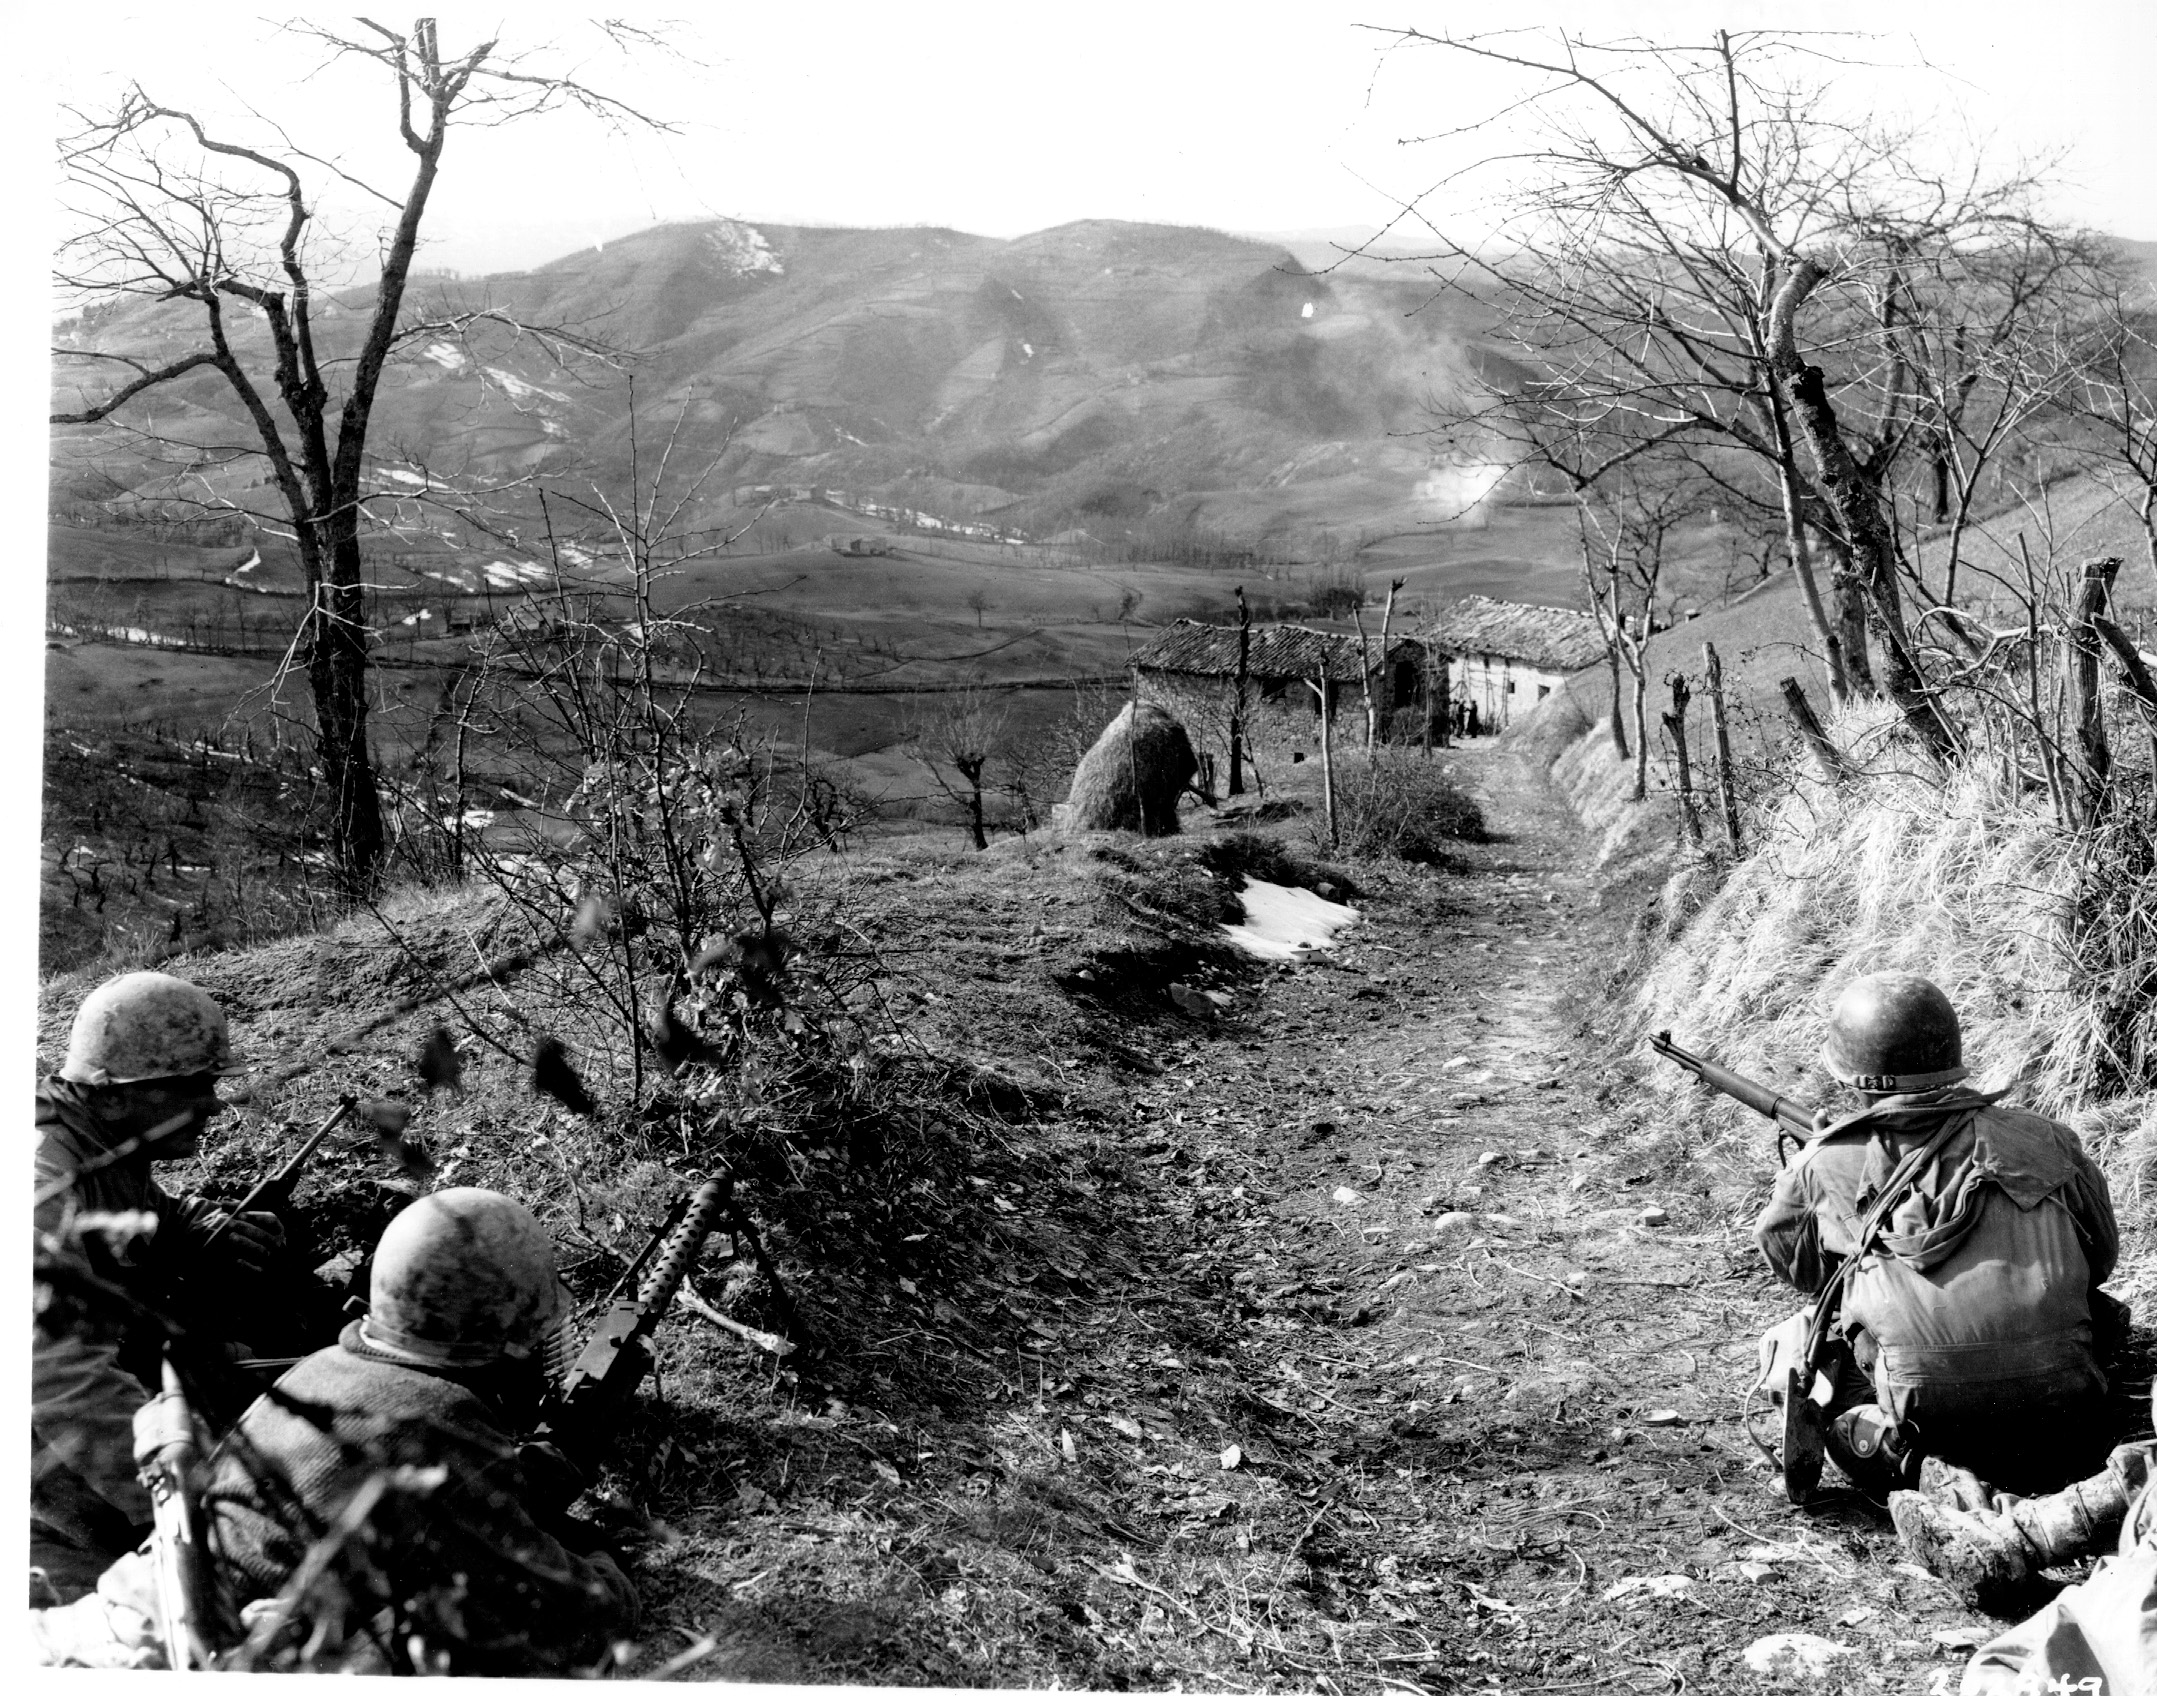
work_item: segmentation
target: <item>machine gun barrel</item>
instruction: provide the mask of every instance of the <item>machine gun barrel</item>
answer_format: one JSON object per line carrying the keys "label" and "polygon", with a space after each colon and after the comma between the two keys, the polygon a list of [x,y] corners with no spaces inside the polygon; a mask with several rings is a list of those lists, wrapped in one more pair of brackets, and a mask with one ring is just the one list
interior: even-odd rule
{"label": "machine gun barrel", "polygon": [[[616,1295],[559,1385],[547,1423],[547,1434],[577,1454],[589,1455],[601,1433],[625,1405],[651,1364],[646,1341],[671,1305],[704,1244],[723,1217],[731,1196],[731,1179],[706,1181],[660,1229],[617,1287]],[[643,1274],[633,1297],[618,1294],[641,1268]]]}

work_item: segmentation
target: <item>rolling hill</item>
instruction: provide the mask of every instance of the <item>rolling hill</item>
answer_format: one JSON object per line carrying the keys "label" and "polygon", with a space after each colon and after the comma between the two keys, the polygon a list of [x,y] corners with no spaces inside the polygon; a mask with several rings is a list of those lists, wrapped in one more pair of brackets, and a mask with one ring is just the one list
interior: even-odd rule
{"label": "rolling hill", "polygon": [[[936,229],[850,230],[713,222],[668,225],[522,273],[416,283],[416,317],[441,322],[481,312],[470,334],[416,333],[384,389],[374,435],[391,486],[429,472],[479,483],[539,472],[619,481],[631,460],[632,388],[644,443],[673,435],[675,464],[712,469],[710,499],[768,484],[843,487],[1036,534],[1168,517],[1259,538],[1281,528],[1387,534],[1456,515],[1453,489],[1433,486],[1425,429],[1432,400],[1458,390],[1486,351],[1474,302],[1409,276],[1314,274],[1283,247],[1201,229],[1086,221],[1003,241]],[[62,509],[131,489],[150,499],[169,493],[179,466],[235,436],[243,421],[219,377],[205,372],[160,392],[142,430],[63,430],[54,443],[54,496]],[[128,304],[63,327],[62,344],[166,359],[191,345],[192,325],[173,307]],[[368,300],[354,293],[324,307],[323,342],[350,344]],[[260,473],[242,459],[209,470],[210,487],[242,499]],[[611,361],[579,357],[533,326],[551,326],[617,350]],[[61,360],[57,402],[71,402],[83,367]]]}

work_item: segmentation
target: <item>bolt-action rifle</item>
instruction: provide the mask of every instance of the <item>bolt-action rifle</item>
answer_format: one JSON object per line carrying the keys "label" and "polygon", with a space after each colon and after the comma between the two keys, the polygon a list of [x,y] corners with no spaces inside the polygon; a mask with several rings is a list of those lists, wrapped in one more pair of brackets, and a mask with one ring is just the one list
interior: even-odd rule
{"label": "bolt-action rifle", "polygon": [[1814,1108],[1773,1091],[1769,1086],[1722,1067],[1676,1046],[1667,1030],[1650,1037],[1650,1050],[1682,1066],[1705,1084],[1775,1122],[1778,1164],[1787,1164],[1783,1148],[1786,1142],[1801,1148],[1810,1140],[1817,1123]]}
{"label": "bolt-action rifle", "polygon": [[206,1538],[201,1492],[201,1453],[194,1417],[168,1352],[162,1364],[162,1392],[137,1410],[134,1419],[135,1459],[153,1504],[154,1528],[151,1544],[167,1665],[176,1672],[211,1666],[213,1656],[235,1640],[232,1623],[221,1604]]}
{"label": "bolt-action rifle", "polygon": [[587,1465],[605,1445],[603,1436],[619,1418],[652,1362],[646,1342],[673,1302],[700,1251],[731,1206],[732,1179],[711,1180],[678,1198],[663,1223],[608,1295],[601,1320],[559,1383],[546,1416],[542,1437],[560,1446],[576,1463]]}

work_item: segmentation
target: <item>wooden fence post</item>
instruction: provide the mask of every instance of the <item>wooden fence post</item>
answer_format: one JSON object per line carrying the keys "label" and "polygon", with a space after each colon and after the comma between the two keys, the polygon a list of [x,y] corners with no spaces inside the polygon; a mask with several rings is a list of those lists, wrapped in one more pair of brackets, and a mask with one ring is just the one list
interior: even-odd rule
{"label": "wooden fence post", "polygon": [[1229,772],[1227,794],[1232,797],[1243,794],[1243,764],[1246,727],[1250,621],[1249,609],[1242,585],[1237,585],[1235,592],[1239,614],[1238,658],[1234,701],[1230,726]]}
{"label": "wooden fence post", "polygon": [[1827,737],[1798,680],[1794,677],[1784,677],[1779,683],[1789,713],[1820,766],[1823,776],[1831,783],[1839,785],[1854,775],[1843,753]]}
{"label": "wooden fence post", "polygon": [[1332,720],[1329,682],[1324,651],[1321,645],[1318,657],[1319,678],[1315,684],[1306,679],[1306,684],[1316,690],[1318,696],[1321,734],[1321,752],[1326,820],[1330,846],[1337,850],[1339,842],[1331,752]]}
{"label": "wooden fence post", "polygon": [[1690,686],[1683,673],[1673,672],[1666,677],[1671,697],[1671,710],[1662,715],[1662,721],[1674,744],[1677,776],[1677,789],[1683,820],[1690,838],[1696,847],[1702,846],[1703,835],[1692,791],[1685,719],[1690,697]]}
{"label": "wooden fence post", "polygon": [[1702,646],[1717,754],[1718,787],[1727,843],[1733,856],[1741,850],[1741,836],[1734,782],[1731,769],[1731,752],[1720,659],[1711,641]]}
{"label": "wooden fence post", "polygon": [[2103,815],[2108,797],[2112,761],[2102,715],[2098,620],[2105,607],[2122,560],[2115,556],[2086,561],[2067,637],[2069,669],[2080,767],[2076,813],[2080,824],[2090,827]]}

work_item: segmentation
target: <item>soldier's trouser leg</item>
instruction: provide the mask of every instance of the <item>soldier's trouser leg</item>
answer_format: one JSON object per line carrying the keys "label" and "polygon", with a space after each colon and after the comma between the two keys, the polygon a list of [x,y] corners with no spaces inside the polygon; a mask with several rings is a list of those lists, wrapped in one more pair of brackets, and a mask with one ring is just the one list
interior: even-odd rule
{"label": "soldier's trouser leg", "polygon": [[2028,1498],[1992,1493],[1988,1506],[1972,1506],[1971,1476],[1943,1468],[1928,1474],[1928,1492],[1899,1491],[1890,1498],[1890,1510],[1905,1550],[1984,1612],[2009,1613],[2028,1598],[2042,1569],[2106,1551],[2117,1543],[2129,1508],[2157,1466],[2157,1443],[2143,1442],[2116,1448],[2103,1471],[2053,1494]]}

